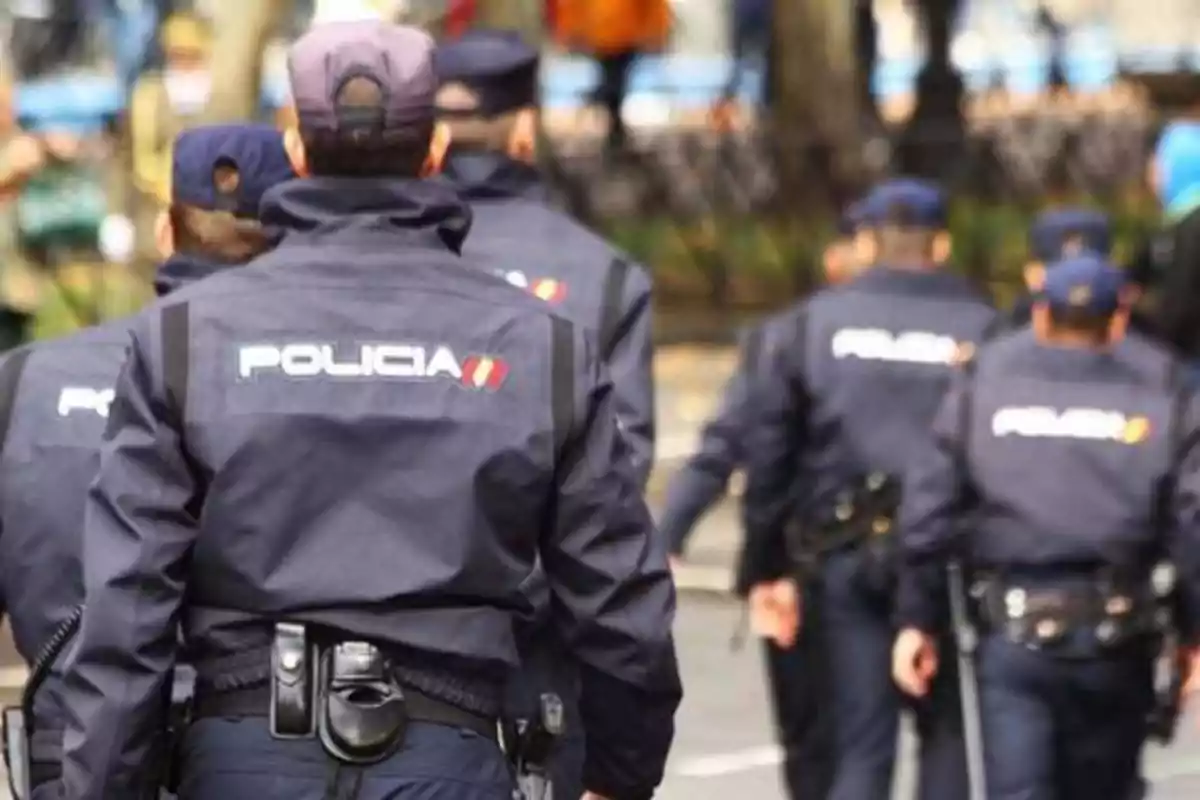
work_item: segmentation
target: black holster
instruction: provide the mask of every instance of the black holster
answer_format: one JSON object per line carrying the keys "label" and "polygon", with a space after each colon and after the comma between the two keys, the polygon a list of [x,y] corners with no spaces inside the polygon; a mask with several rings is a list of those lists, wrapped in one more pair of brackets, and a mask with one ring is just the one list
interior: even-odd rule
{"label": "black holster", "polygon": [[1153,621],[1156,651],[1153,677],[1154,703],[1147,717],[1148,736],[1161,744],[1168,744],[1173,740],[1183,708],[1184,661],[1186,657],[1179,632],[1177,605],[1179,601],[1174,565],[1160,564],[1151,578],[1156,604]]}
{"label": "black holster", "polygon": [[557,744],[566,729],[564,705],[557,694],[548,693],[540,696],[538,714],[535,719],[521,719],[506,721],[503,726],[504,749],[516,775],[521,792],[531,800],[547,797],[550,786],[549,764]]}
{"label": "black holster", "polygon": [[404,695],[392,678],[388,660],[378,647],[365,642],[352,641],[337,644],[323,651],[319,662],[320,676],[318,687],[318,736],[324,748],[331,756],[350,764],[372,764],[387,759],[403,744],[409,721]]}
{"label": "black holster", "polygon": [[861,556],[856,578],[861,588],[882,602],[890,603],[894,594],[898,575],[899,545],[895,530],[895,520],[901,500],[901,484],[896,478],[882,473],[870,473],[840,494],[835,505],[833,521],[821,527],[814,544],[819,559],[839,550],[855,549]]}

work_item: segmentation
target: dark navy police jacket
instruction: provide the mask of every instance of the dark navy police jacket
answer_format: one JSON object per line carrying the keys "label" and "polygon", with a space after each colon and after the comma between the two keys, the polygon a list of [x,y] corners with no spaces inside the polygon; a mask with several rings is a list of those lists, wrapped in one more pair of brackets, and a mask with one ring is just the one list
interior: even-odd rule
{"label": "dark navy police jacket", "polygon": [[594,333],[613,384],[614,404],[633,450],[637,471],[644,485],[653,466],[655,429],[652,361],[653,354],[651,281],[647,273],[600,237],[549,205],[548,195],[534,168],[493,153],[451,151],[443,173],[472,206],[473,224],[463,249],[513,284],[548,302],[555,311]]}
{"label": "dark navy police jacket", "polygon": [[470,212],[444,183],[321,178],[275,186],[262,201],[262,220],[287,232],[276,249],[248,265],[182,290],[156,314],[136,320],[129,359],[118,381],[99,473],[90,496],[85,533],[87,609],[66,683],[72,715],[64,739],[63,780],[69,797],[131,796],[144,785],[147,756],[158,735],[162,683],[174,660],[174,623],[180,616],[203,690],[206,658],[267,647],[275,620],[297,620],[388,646],[404,684],[481,714],[495,714],[514,658],[513,617],[529,610],[519,587],[540,552],[555,598],[555,620],[581,664],[581,713],[589,740],[584,782],[595,791],[621,798],[647,798],[661,779],[681,691],[671,634],[675,597],[663,547],[655,540],[628,443],[618,427],[611,382],[589,336],[533,298],[460,258]]}
{"label": "dark navy police jacket", "polygon": [[[129,319],[120,319],[57,339],[32,343],[7,353],[0,364],[0,390],[8,409],[0,465],[0,609],[9,616],[16,648],[27,665],[35,659],[59,626],[83,600],[83,579],[80,558],[85,498],[98,466],[100,446],[117,376],[129,342]],[[42,760],[44,738],[56,746],[61,736],[61,658],[35,699],[35,759]],[[160,295],[223,267],[179,256],[161,266],[156,285]]]}
{"label": "dark navy police jacket", "polygon": [[[979,350],[970,373],[961,370],[934,423],[934,436],[917,452],[906,480],[900,527],[905,558],[898,610],[900,624],[929,630],[937,624],[941,594],[938,577],[947,558],[962,557],[973,565],[1010,571],[1097,568],[1149,571],[1157,560],[1170,556],[1175,562],[1191,621],[1200,619],[1200,541],[1195,533],[1200,504],[1200,402],[1172,379],[1171,355],[1141,337],[1109,352],[1042,346],[1028,328],[994,341]],[[963,483],[968,480],[973,498],[968,525],[963,525]],[[1171,502],[1159,508],[1164,490]]]}
{"label": "dark navy police jacket", "polygon": [[781,336],[765,357],[760,383],[755,390],[760,418],[747,441],[748,474],[743,506],[748,544],[738,583],[745,586],[787,573],[786,528],[794,517],[811,531],[832,520],[836,495],[874,470],[902,476],[909,455],[927,435],[960,354],[978,343],[994,323],[996,312],[965,278],[943,271],[904,271],[877,265],[847,284],[818,292],[791,317],[789,336]]}

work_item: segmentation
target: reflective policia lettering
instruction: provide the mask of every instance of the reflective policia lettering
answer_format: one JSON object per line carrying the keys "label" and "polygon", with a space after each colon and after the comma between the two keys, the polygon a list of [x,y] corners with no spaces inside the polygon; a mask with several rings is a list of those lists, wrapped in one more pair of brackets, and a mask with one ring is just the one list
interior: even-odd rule
{"label": "reflective policia lettering", "polygon": [[108,417],[111,403],[114,397],[114,392],[112,388],[99,389],[91,387],[63,387],[60,392],[57,405],[57,413],[64,417],[68,416],[74,411],[87,411],[95,413],[104,418]]}
{"label": "reflective policia lettering", "polygon": [[1068,408],[1062,411],[1042,406],[1007,407],[997,410],[992,418],[992,434],[998,438],[1013,436],[1029,438],[1062,438],[1121,442],[1127,444],[1137,444],[1147,440],[1151,431],[1150,421],[1144,416],[1127,416],[1120,412],[1089,408]]}
{"label": "reflective policia lettering", "polygon": [[956,363],[962,346],[953,337],[926,331],[907,331],[896,333],[881,328],[843,328],[834,333],[831,346],[833,356],[837,359],[857,358],[861,360],[924,364],[950,365]]}
{"label": "reflective policia lettering", "polygon": [[289,343],[282,345],[266,344],[244,345],[238,349],[238,374],[241,379],[249,379],[260,373],[278,372],[293,378],[324,376],[339,378],[385,377],[415,380],[441,378],[450,378],[470,388],[493,390],[500,388],[508,374],[508,366],[502,359],[474,354],[461,360],[447,345],[428,347],[423,345],[391,343],[366,344],[351,348],[342,348],[326,343]]}
{"label": "reflective policia lettering", "polygon": [[362,377],[431,378],[445,375],[460,380],[464,374],[459,361],[450,349],[444,346],[432,348],[409,344],[362,344],[354,353],[340,354],[334,345],[314,343],[291,343],[284,345],[250,345],[239,348],[239,376],[246,379],[263,370],[277,370],[290,377],[310,377],[324,374],[333,377]]}

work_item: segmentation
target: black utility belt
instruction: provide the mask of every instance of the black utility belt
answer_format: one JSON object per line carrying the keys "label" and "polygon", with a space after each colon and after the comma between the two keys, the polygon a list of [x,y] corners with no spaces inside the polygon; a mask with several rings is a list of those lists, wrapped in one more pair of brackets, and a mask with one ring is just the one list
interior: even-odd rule
{"label": "black utility belt", "polygon": [[[225,691],[202,691],[194,698],[191,719],[242,717],[269,717],[271,709],[271,689],[268,682],[254,686]],[[409,722],[419,722],[442,725],[468,730],[492,740],[497,740],[497,721],[462,709],[413,690],[405,688],[402,693]]]}
{"label": "black utility belt", "polygon": [[980,626],[985,630],[1001,634],[1010,641],[1034,647],[1051,646],[1075,635],[1088,634],[1102,647],[1118,647],[1159,631],[1158,611],[1161,605],[1150,590],[1149,582],[1143,587],[1117,587],[1100,581],[1066,586],[1032,586],[1016,581],[993,577],[980,579],[972,585],[971,596]]}
{"label": "black utility belt", "polygon": [[329,755],[345,763],[361,765],[383,762],[403,746],[410,722],[424,722],[462,728],[497,741],[497,719],[470,711],[402,685],[397,679],[398,664],[384,649],[365,641],[330,641],[310,635],[305,625],[287,622],[276,623],[266,679],[239,683],[199,672],[192,717],[267,716],[272,737],[280,739],[318,739]]}

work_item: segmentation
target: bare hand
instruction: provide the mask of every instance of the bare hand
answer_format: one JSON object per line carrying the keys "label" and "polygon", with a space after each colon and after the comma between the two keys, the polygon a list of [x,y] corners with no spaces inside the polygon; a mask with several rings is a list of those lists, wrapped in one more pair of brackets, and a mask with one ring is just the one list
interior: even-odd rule
{"label": "bare hand", "polygon": [[1200,691],[1200,648],[1196,648],[1182,654],[1183,687],[1181,693],[1185,700]]}
{"label": "bare hand", "polygon": [[936,675],[939,667],[937,647],[932,637],[916,629],[908,628],[900,632],[894,645],[892,663],[892,673],[894,681],[901,690],[912,697],[920,698],[927,695],[932,681]]}
{"label": "bare hand", "polygon": [[45,149],[39,141],[33,137],[26,135],[21,135],[10,141],[3,151],[4,168],[14,174],[23,176],[35,173],[45,165],[46,159]]}
{"label": "bare hand", "polygon": [[585,792],[581,799],[582,800],[610,800],[607,797],[597,794],[590,792]]}
{"label": "bare hand", "polygon": [[776,581],[761,583],[752,588],[749,594],[750,626],[756,635],[770,640],[780,648],[787,649],[795,644],[800,628],[801,619],[800,594],[797,584],[792,579],[782,579]]}

